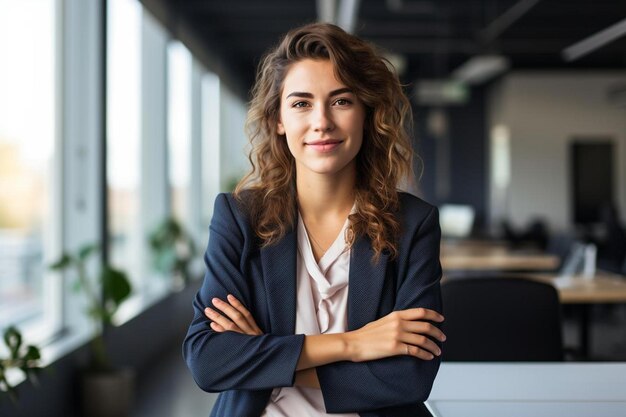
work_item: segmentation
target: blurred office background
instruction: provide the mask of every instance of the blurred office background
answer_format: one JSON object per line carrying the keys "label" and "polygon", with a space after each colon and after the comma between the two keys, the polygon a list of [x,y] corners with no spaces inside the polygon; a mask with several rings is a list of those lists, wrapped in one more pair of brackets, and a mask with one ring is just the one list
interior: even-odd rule
{"label": "blurred office background", "polygon": [[[88,341],[102,330],[93,327],[84,311],[87,301],[84,292],[72,290],[75,276],[48,268],[64,252],[75,251],[87,243],[100,243],[100,252],[86,265],[91,276],[105,263],[127,272],[133,294],[121,306],[104,338],[114,364],[134,369],[137,377],[133,416],[208,416],[214,396],[196,388],[182,361],[181,342],[192,315],[191,301],[202,280],[202,252],[207,241],[213,201],[218,192],[230,190],[248,168],[244,122],[255,68],[264,52],[288,29],[317,20],[334,22],[375,44],[395,68],[406,88],[414,109],[415,180],[409,190],[440,208],[443,235],[442,253],[445,281],[523,276],[551,284],[559,292],[564,361],[626,361],[626,65],[626,1],[539,0],[299,0],[0,0],[0,329],[16,325],[27,342],[41,347],[43,362],[52,371],[41,374],[39,387],[30,386],[15,371],[8,374],[20,393],[19,407],[0,401],[0,415],[79,416],[79,375],[89,359]],[[193,279],[186,281],[156,268],[149,238],[167,218],[185,229],[198,250],[188,269]],[[0,358],[8,352],[0,343]]]}

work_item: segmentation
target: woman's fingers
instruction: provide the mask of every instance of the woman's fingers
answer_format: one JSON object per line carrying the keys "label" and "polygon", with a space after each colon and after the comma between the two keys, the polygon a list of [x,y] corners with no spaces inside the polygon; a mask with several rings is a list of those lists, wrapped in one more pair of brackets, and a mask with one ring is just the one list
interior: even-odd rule
{"label": "woman's fingers", "polygon": [[427,322],[413,321],[405,321],[403,324],[403,328],[407,331],[418,334],[422,334],[430,336],[434,339],[444,342],[446,338],[445,334],[439,329],[435,326]]}
{"label": "woman's fingers", "polygon": [[256,323],[251,313],[245,307],[237,298],[230,294],[227,297],[230,304],[241,313],[251,329],[254,333],[258,335],[262,334],[262,332]]}
{"label": "woman's fingers", "polygon": [[[399,311],[402,322],[402,328],[404,331],[401,337],[401,341],[409,345],[407,353],[424,359],[429,360],[441,355],[441,350],[437,344],[432,340],[435,339],[441,342],[446,340],[445,334],[429,321],[439,322],[443,321],[443,316],[435,311],[421,308]],[[409,319],[406,317],[419,317],[419,319]]]}
{"label": "woman's fingers", "polygon": [[430,352],[417,346],[407,344],[406,347],[408,356],[409,355],[414,356],[424,360],[430,360],[434,359],[435,355],[434,355]]}
{"label": "woman's fingers", "polygon": [[[204,311],[206,316],[212,321],[211,326],[214,330],[219,332],[228,331],[233,331],[241,333],[244,333],[242,329],[240,328],[232,321],[229,318],[225,317],[217,311],[207,306]],[[220,327],[217,328],[212,324],[216,324]]]}
{"label": "woman's fingers", "polygon": [[[411,350],[411,346],[415,348],[423,350],[430,354],[437,356],[441,356],[441,351],[439,347],[428,337],[423,335],[411,333],[406,333],[401,337],[401,341],[409,345],[409,353],[417,352],[419,351],[415,349]],[[431,357],[427,359],[433,359]]]}
{"label": "woman's fingers", "polygon": [[215,322],[211,322],[210,325],[212,329],[218,332],[224,332],[227,330]]}
{"label": "woman's fingers", "polygon": [[226,330],[235,331],[250,335],[260,335],[262,332],[257,325],[249,311],[234,296],[230,295],[228,297],[229,302],[226,302],[216,297],[212,299],[212,303],[219,311],[207,307],[205,310],[206,316]]}
{"label": "woman's fingers", "polygon": [[414,308],[395,311],[358,329],[349,333],[348,341],[353,352],[351,360],[359,362],[397,355],[410,355],[426,360],[431,360],[440,355],[441,351],[436,341],[443,342],[446,338],[442,331],[438,329],[438,323],[443,322],[443,316],[436,311],[424,308]]}
{"label": "woman's fingers", "polygon": [[410,308],[412,309],[401,310],[397,311],[401,318],[405,320],[424,320],[438,322],[443,322],[444,318],[441,314],[433,310],[424,308]]}
{"label": "woman's fingers", "polygon": [[242,313],[241,313],[236,309],[228,303],[218,298],[213,298],[212,303],[217,308],[240,329],[247,334],[251,334],[252,330],[246,320]]}

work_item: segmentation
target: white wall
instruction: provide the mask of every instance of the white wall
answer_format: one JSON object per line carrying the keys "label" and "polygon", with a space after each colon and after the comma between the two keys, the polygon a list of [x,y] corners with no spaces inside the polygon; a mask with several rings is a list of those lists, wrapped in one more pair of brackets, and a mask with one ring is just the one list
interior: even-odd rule
{"label": "white wall", "polygon": [[489,212],[492,225],[499,220],[497,213],[504,212],[516,227],[525,226],[535,216],[545,217],[551,230],[562,230],[571,226],[569,164],[569,145],[575,137],[609,137],[613,139],[616,152],[615,162],[615,194],[622,218],[626,220],[626,108],[611,105],[607,98],[607,91],[612,86],[626,84],[626,72],[579,73],[533,72],[517,72],[505,77],[492,89],[488,102],[488,118],[489,132],[496,125],[505,125],[510,133],[511,155],[511,180],[504,202],[495,197],[497,193],[491,180],[489,184],[490,194]]}

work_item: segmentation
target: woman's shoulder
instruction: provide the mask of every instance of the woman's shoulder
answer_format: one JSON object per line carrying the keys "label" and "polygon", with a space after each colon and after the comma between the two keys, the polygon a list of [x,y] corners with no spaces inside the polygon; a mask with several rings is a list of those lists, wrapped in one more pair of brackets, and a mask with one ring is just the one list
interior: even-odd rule
{"label": "woman's shoulder", "polygon": [[412,223],[419,224],[433,212],[438,213],[437,207],[414,195],[404,192],[398,191],[399,201],[399,214],[405,224],[410,224]]}
{"label": "woman's shoulder", "polygon": [[242,230],[248,230],[250,227],[250,211],[247,202],[249,199],[248,191],[244,191],[236,196],[234,193],[228,192],[219,193],[215,199],[213,215],[214,220],[217,218],[232,222],[236,222]]}

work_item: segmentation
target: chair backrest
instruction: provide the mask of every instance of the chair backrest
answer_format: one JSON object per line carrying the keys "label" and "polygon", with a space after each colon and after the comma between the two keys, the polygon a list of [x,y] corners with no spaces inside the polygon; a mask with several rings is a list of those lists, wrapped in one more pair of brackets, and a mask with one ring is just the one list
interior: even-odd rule
{"label": "chair backrest", "polygon": [[443,306],[445,319],[443,330],[447,337],[443,347],[442,360],[447,361],[563,361],[563,349],[560,305],[557,291],[552,285],[524,278],[510,277],[472,278],[464,277],[445,281],[442,285]]}

